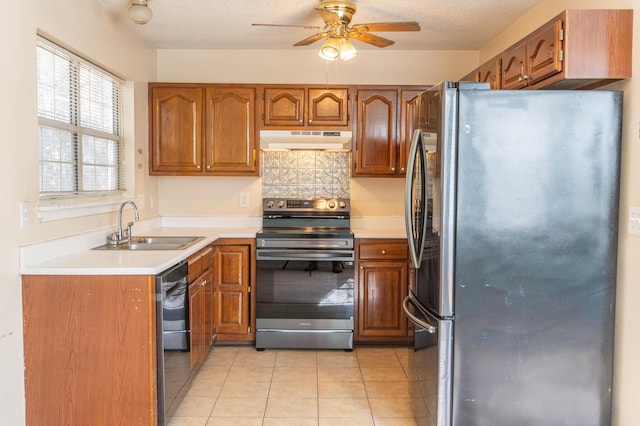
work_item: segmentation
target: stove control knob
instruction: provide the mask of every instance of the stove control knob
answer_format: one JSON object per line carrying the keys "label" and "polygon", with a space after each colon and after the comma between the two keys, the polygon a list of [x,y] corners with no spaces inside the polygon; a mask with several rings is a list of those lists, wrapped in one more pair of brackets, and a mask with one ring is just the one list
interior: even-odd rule
{"label": "stove control knob", "polygon": [[344,201],[340,201],[339,203],[339,207],[342,209],[346,208],[346,202]]}
{"label": "stove control knob", "polygon": [[327,205],[328,207],[328,208],[332,209],[336,208],[336,204],[335,200],[330,200]]}
{"label": "stove control knob", "polygon": [[284,206],[284,202],[283,200],[279,200],[277,204],[278,209],[279,208],[283,208]]}
{"label": "stove control knob", "polygon": [[274,204],[274,201],[273,200],[269,200],[266,205],[267,208],[272,208]]}

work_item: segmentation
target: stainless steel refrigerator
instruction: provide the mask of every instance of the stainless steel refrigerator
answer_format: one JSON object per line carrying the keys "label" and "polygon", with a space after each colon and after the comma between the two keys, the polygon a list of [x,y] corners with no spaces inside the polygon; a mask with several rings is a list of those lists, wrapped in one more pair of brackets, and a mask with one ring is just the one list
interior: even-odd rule
{"label": "stainless steel refrigerator", "polygon": [[405,201],[407,232],[415,275],[410,278],[410,292],[402,307],[415,326],[414,363],[409,370],[417,393],[426,406],[419,415],[421,425],[470,426],[611,425],[611,409],[617,250],[622,93],[613,91],[493,91],[486,84],[444,82],[423,93],[418,101],[418,120],[409,155]]}

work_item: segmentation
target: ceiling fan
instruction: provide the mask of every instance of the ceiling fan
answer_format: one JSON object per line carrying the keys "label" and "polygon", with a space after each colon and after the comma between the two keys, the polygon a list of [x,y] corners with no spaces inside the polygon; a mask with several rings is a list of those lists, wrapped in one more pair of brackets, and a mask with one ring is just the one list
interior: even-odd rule
{"label": "ceiling fan", "polygon": [[268,26],[313,29],[319,32],[294,44],[294,46],[302,46],[309,45],[321,39],[327,38],[320,51],[320,55],[326,59],[334,60],[338,57],[344,60],[354,56],[357,52],[350,40],[351,39],[366,43],[381,48],[395,44],[392,40],[372,34],[372,32],[420,31],[420,25],[416,22],[391,22],[358,24],[351,26],[351,21],[356,11],[356,6],[353,1],[343,0],[321,0],[320,5],[315,10],[325,23],[324,27],[314,26],[274,24],[251,24],[255,26]]}

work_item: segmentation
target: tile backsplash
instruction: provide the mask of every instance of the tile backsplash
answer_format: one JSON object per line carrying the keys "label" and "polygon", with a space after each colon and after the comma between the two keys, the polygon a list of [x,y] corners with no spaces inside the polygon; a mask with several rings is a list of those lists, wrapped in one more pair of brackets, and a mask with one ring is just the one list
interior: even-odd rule
{"label": "tile backsplash", "polygon": [[304,151],[263,151],[263,162],[262,197],[270,198],[350,198],[350,152]]}

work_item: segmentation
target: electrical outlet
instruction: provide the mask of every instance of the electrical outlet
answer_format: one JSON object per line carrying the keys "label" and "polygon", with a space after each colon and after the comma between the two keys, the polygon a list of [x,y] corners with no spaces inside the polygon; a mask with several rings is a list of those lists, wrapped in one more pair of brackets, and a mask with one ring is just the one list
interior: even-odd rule
{"label": "electrical outlet", "polygon": [[240,193],[239,196],[239,203],[240,207],[245,208],[249,207],[249,194],[247,193]]}
{"label": "electrical outlet", "polygon": [[629,233],[633,234],[640,235],[640,207],[636,207],[632,206],[630,207],[629,224]]}

